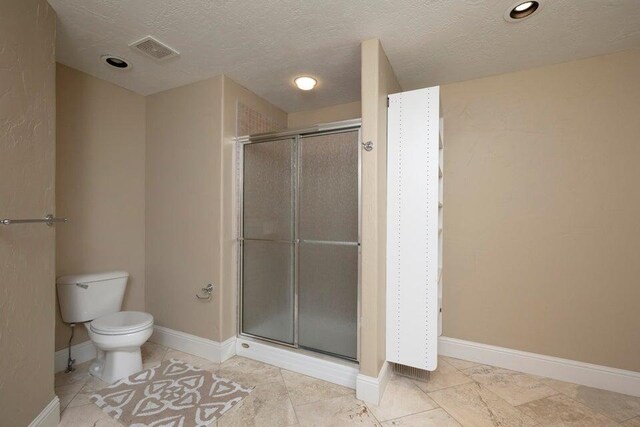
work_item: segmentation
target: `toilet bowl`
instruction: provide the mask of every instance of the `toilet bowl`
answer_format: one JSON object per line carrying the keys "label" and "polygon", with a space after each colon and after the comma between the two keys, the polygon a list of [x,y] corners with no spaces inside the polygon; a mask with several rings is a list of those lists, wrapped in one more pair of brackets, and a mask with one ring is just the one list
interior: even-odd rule
{"label": "toilet bowl", "polygon": [[84,323],[90,338],[97,350],[97,356],[90,368],[90,374],[108,383],[112,383],[120,379],[142,370],[141,347],[149,338],[153,331],[153,316],[148,313],[133,311],[120,311],[128,278],[128,273],[119,271],[105,273],[63,276],[57,279],[58,300],[63,321],[69,324]]}
{"label": "toilet bowl", "polygon": [[97,358],[90,368],[90,374],[110,383],[142,370],[141,347],[151,335],[153,330],[153,317],[149,313],[130,311],[125,311],[106,315],[85,324],[90,338],[97,350]]}

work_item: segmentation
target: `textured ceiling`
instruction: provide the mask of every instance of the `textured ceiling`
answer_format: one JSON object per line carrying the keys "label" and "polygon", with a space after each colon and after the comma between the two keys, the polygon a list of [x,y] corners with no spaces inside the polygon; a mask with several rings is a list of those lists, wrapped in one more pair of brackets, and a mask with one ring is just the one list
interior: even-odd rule
{"label": "textured ceiling", "polygon": [[[469,79],[612,52],[640,46],[640,0],[541,0],[542,9],[524,22],[508,23],[503,18],[504,11],[516,0],[327,0],[178,0],[48,0],[58,14],[57,61],[145,95],[200,80],[223,73],[287,111],[299,111],[358,100],[360,91],[360,42],[370,38],[380,38],[401,85],[405,90]],[[152,35],[180,52],[180,57],[159,63],[131,49],[127,45],[147,35]],[[123,56],[134,65],[129,71],[112,70],[100,62],[99,56],[106,53]],[[303,93],[292,87],[292,78],[300,74],[312,74],[320,80],[317,90]]]}

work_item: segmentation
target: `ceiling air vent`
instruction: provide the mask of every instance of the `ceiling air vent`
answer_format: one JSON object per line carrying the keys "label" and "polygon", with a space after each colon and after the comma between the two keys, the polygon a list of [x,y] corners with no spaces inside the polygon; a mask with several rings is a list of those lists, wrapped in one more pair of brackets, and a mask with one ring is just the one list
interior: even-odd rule
{"label": "ceiling air vent", "polygon": [[143,53],[157,60],[165,60],[172,57],[178,56],[180,54],[177,51],[162,43],[150,36],[147,36],[129,45],[131,47],[138,50]]}

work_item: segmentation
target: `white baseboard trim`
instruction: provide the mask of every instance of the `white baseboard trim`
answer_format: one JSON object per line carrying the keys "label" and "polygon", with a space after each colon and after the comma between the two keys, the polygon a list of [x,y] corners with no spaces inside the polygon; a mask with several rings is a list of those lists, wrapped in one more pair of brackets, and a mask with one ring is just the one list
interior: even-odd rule
{"label": "white baseboard trim", "polygon": [[238,337],[236,341],[236,354],[245,357],[273,365],[288,370],[351,388],[356,388],[356,379],[360,370],[357,364],[318,355],[308,355],[304,351],[290,350],[281,346],[264,343],[242,337]]}
{"label": "white baseboard trim", "polygon": [[389,362],[385,362],[382,367],[378,376],[379,377],[372,377],[361,374],[358,374],[356,388],[356,397],[361,400],[373,404],[378,405],[383,395],[391,375],[391,371]]}
{"label": "white baseboard trim", "polygon": [[438,351],[440,355],[481,363],[541,376],[640,397],[640,372],[630,371],[538,354],[446,337],[440,337],[438,343]]}
{"label": "white baseboard trim", "polygon": [[57,427],[59,423],[60,419],[60,405],[59,398],[54,395],[54,397],[32,422],[30,423],[28,427]]}
{"label": "white baseboard trim", "polygon": [[[71,346],[71,355],[75,362],[76,365],[94,359],[96,356],[96,351],[95,347],[89,339],[87,341]],[[64,371],[67,367],[68,351],[68,347],[55,352],[54,361],[54,368],[56,373]]]}
{"label": "white baseboard trim", "polygon": [[235,336],[226,340],[220,344],[220,362],[223,362],[227,360],[236,355],[236,343],[237,339]]}
{"label": "white baseboard trim", "polygon": [[160,326],[154,326],[154,331],[149,341],[204,358],[218,363],[228,359],[235,354],[235,344],[236,338],[232,337],[221,343],[194,335]]}

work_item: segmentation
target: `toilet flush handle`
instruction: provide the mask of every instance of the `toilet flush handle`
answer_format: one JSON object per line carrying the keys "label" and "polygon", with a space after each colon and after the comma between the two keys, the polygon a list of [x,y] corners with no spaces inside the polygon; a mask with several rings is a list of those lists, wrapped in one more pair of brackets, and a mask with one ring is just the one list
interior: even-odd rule
{"label": "toilet flush handle", "polygon": [[88,289],[88,284],[78,283],[75,284],[75,285],[84,289]]}

